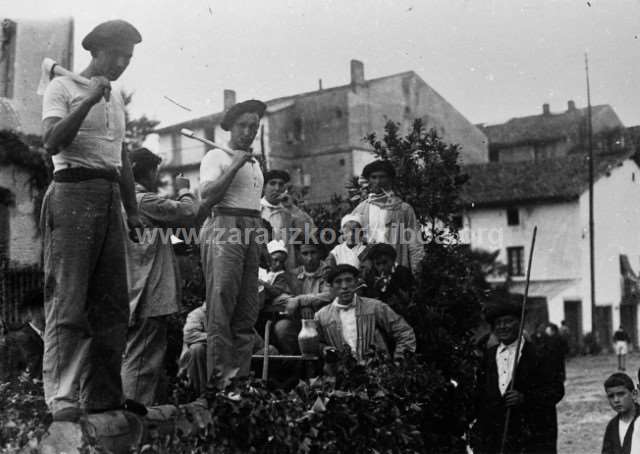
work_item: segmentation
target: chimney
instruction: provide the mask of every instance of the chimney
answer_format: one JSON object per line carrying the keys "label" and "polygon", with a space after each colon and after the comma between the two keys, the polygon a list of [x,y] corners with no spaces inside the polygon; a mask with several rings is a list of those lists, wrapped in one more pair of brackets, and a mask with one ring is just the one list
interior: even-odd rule
{"label": "chimney", "polygon": [[364,73],[364,64],[358,60],[352,59],[350,63],[351,71],[351,85],[360,85],[364,84],[365,80]]}
{"label": "chimney", "polygon": [[227,110],[236,103],[236,92],[233,90],[225,89],[223,93],[224,102],[223,106],[224,110]]}
{"label": "chimney", "polygon": [[567,111],[569,112],[574,111],[576,110],[576,106],[574,101],[573,100],[569,100],[567,106]]}
{"label": "chimney", "polygon": [[322,91],[323,87],[322,80],[320,77],[318,80],[319,89],[318,87],[319,91]]}
{"label": "chimney", "polygon": [[542,107],[543,111],[543,115],[549,115],[550,113],[550,107],[548,103],[544,103]]}

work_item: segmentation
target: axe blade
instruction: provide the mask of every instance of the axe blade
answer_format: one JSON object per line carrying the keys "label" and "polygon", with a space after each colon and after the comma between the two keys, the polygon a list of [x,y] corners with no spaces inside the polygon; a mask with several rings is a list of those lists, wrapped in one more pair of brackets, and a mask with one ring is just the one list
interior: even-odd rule
{"label": "axe blade", "polygon": [[37,94],[42,96],[45,92],[47,87],[49,84],[51,79],[54,75],[53,73],[53,69],[57,63],[56,61],[50,58],[44,58],[41,65],[42,72],[41,73],[41,77],[37,89]]}

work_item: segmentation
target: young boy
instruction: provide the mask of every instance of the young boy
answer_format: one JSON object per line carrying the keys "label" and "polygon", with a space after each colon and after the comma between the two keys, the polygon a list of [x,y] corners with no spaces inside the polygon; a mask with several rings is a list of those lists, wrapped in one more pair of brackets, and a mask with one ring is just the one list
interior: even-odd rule
{"label": "young boy", "polygon": [[634,423],[636,418],[640,413],[640,407],[634,402],[637,394],[632,379],[627,375],[623,373],[614,373],[605,381],[604,386],[608,401],[612,408],[617,414],[607,425],[604,436],[602,450],[602,454],[630,454],[633,435]]}
{"label": "young boy", "polygon": [[348,264],[353,266],[358,269],[361,269],[361,262],[360,257],[367,247],[363,237],[363,230],[362,226],[363,222],[359,215],[349,214],[342,218],[341,223],[341,227],[343,238],[342,242],[331,250],[327,258],[327,264],[332,268],[341,264]]}
{"label": "young boy", "polygon": [[372,246],[366,255],[366,259],[371,261],[373,264],[372,270],[365,279],[367,286],[364,292],[365,296],[378,299],[388,304],[395,309],[407,303],[415,286],[415,280],[410,269],[401,265],[396,262],[397,254],[395,248],[389,244],[379,243]]}
{"label": "young boy", "polygon": [[[286,265],[288,257],[288,251],[285,243],[281,240],[273,240],[267,244],[267,249],[271,258],[271,263],[270,270],[266,273],[260,273],[259,284],[264,287],[265,299],[265,306],[270,306],[280,301],[279,297],[284,294],[291,294],[290,276],[286,269]],[[284,310],[284,306],[281,308]]]}

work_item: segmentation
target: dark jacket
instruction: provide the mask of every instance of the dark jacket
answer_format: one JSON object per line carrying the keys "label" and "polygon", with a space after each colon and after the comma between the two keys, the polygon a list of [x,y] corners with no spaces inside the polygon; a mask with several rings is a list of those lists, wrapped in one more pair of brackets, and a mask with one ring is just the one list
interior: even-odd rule
{"label": "dark jacket", "polygon": [[[624,438],[622,447],[620,444],[618,425],[620,417],[617,414],[607,425],[604,436],[602,450],[602,454],[630,454],[634,426],[633,421],[630,425]],[[636,419],[640,413],[640,406],[636,405]]]}
{"label": "dark jacket", "polygon": [[386,303],[396,310],[404,304],[408,302],[411,294],[415,286],[415,279],[410,269],[401,265],[397,265],[391,274],[390,278],[386,279],[377,276],[373,270],[365,279],[366,287],[364,291],[364,296],[371,298],[377,299]]}
{"label": "dark jacket", "polygon": [[[555,416],[555,405],[564,396],[564,388],[561,382],[555,380],[545,361],[540,358],[533,344],[525,340],[516,371],[514,389],[524,395],[523,405],[512,408],[505,452],[512,453],[556,453],[554,432],[557,434],[557,424],[554,418],[551,422],[549,418],[551,411]],[[477,406],[477,421],[474,427],[473,443],[474,453],[499,453],[500,449],[506,413],[503,397],[500,393],[496,360],[497,345],[486,350],[478,375],[476,402]]]}

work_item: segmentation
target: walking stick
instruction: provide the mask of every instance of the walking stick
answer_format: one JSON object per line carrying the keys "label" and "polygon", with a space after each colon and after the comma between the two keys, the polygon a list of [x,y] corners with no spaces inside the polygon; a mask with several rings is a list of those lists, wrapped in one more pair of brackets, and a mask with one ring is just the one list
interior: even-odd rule
{"label": "walking stick", "polygon": [[[524,327],[526,302],[527,300],[529,288],[532,259],[534,250],[537,231],[537,226],[534,226],[529,254],[524,293],[521,311],[517,342],[514,361],[512,369],[511,378],[507,391],[511,391],[514,389],[516,373],[521,346]],[[505,447],[508,434],[508,430],[511,414],[511,407],[506,409],[505,421],[500,450],[500,454],[505,454]]]}

